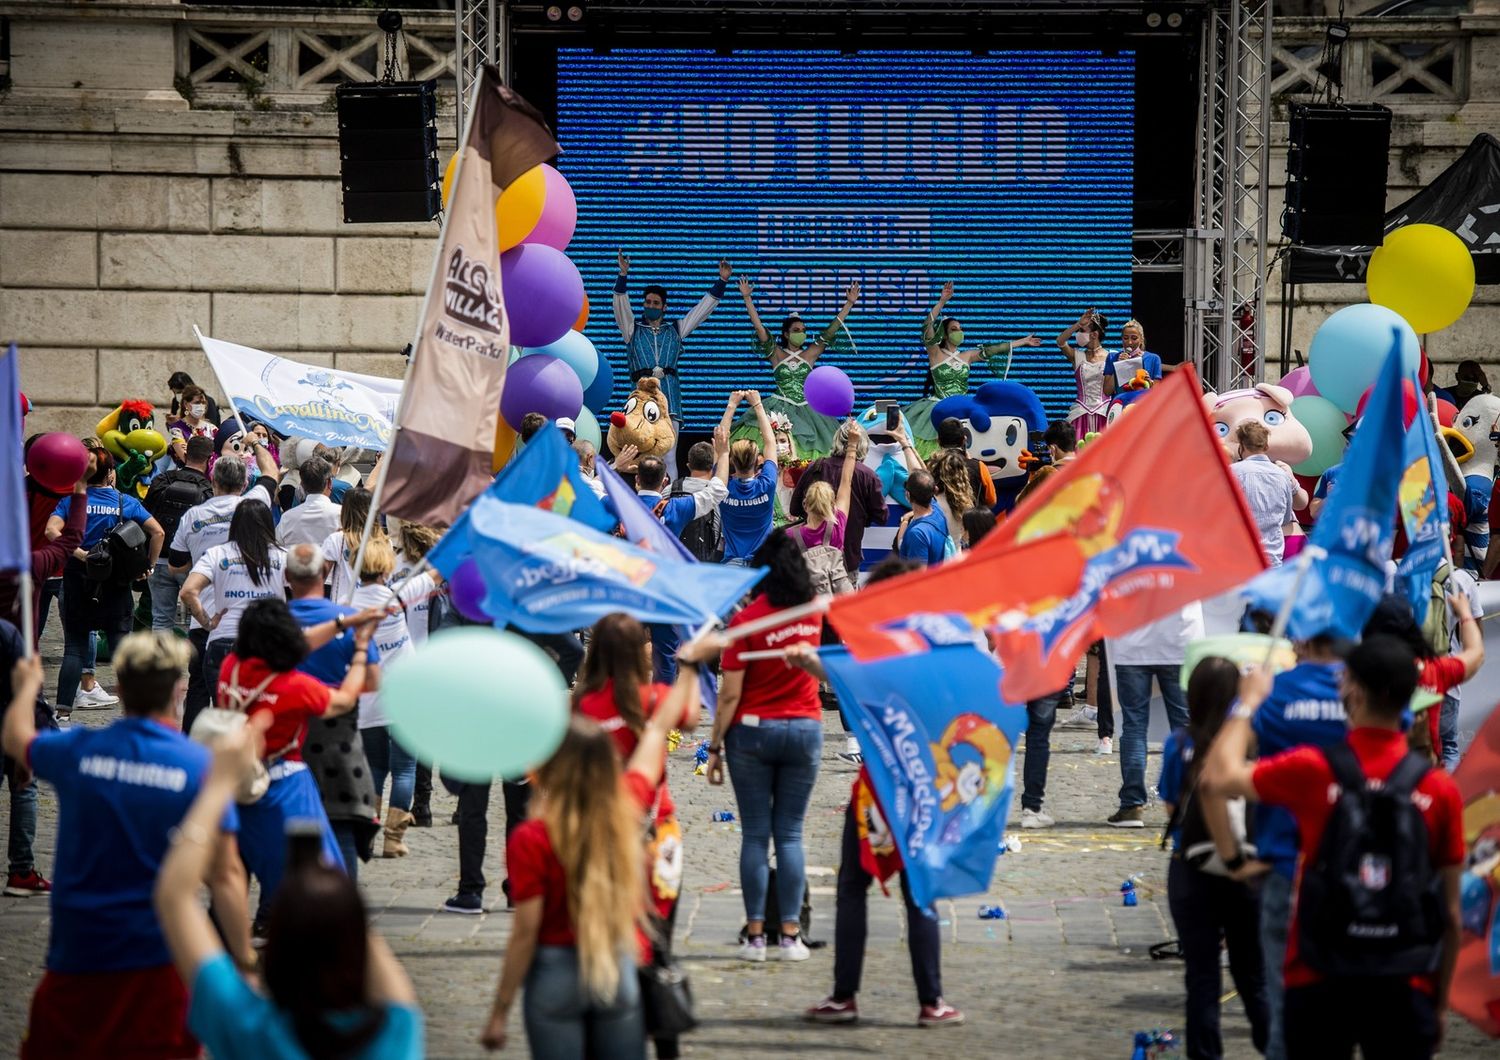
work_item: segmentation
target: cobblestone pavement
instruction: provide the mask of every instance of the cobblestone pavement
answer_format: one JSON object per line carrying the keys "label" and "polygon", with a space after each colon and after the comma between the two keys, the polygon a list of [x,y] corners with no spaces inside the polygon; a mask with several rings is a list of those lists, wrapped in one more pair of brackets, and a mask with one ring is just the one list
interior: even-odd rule
{"label": "cobblestone pavement", "polygon": [[[1096,757],[1093,727],[1055,731],[1046,807],[1059,821],[1053,830],[1021,832],[1022,850],[1001,857],[988,895],[942,903],[944,996],[968,1016],[964,1026],[919,1030],[898,889],[888,898],[871,891],[870,935],[857,1025],[817,1027],[800,1020],[801,1010],[825,996],[832,984],[832,950],[819,949],[802,964],[744,965],[734,958],[743,912],[737,883],[738,825],[711,820],[715,810],[734,809],[732,792],[694,776],[690,739],[671,757],[670,775],[684,830],[686,878],[678,925],[678,951],[691,975],[702,1026],[683,1041],[685,1055],[750,1055],[771,1050],[814,1056],[1026,1056],[1129,1057],[1135,1030],[1182,1026],[1182,965],[1150,958],[1148,948],[1174,936],[1165,896],[1165,856],[1156,849],[1163,814],[1153,806],[1143,831],[1106,827],[1119,784],[1118,757]],[[362,865],[360,878],[376,921],[414,979],[426,1015],[429,1056],[447,1058],[485,1055],[476,1043],[497,979],[510,922],[499,887],[503,874],[503,804],[496,790],[491,804],[487,914],[473,918],[438,911],[457,881],[457,831],[449,822],[456,802],[439,789],[433,807],[436,827],[408,831],[409,858]],[[812,938],[831,940],[834,886],[842,816],[856,769],[836,759],[844,739],[836,716],[828,714],[823,766],[805,830],[814,906]],[[0,898],[0,1042],[16,1043],[42,966],[48,921],[44,900]],[[1230,1057],[1255,1056],[1237,998],[1229,994],[1223,1004],[1226,1050]],[[40,868],[49,878],[57,814],[56,796],[42,788],[37,849]],[[1445,1057],[1493,1056],[1477,1032],[1455,1019]],[[1124,908],[1117,888],[1130,876],[1139,876],[1140,905]],[[504,1056],[526,1056],[519,1010]],[[45,645],[51,694],[60,647],[51,629]],[[107,724],[116,710],[75,712],[75,724]],[[1010,916],[1003,921],[978,920],[978,905],[1002,903]],[[0,798],[0,820],[9,832],[8,800]],[[1147,773],[1153,781],[1160,763],[1154,747]]]}

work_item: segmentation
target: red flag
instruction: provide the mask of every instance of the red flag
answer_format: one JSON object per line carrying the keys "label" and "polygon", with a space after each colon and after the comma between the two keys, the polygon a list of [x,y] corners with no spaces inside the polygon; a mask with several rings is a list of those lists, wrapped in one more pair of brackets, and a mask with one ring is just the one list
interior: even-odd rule
{"label": "red flag", "polygon": [[1009,552],[1032,541],[1059,540],[1073,543],[1084,566],[1081,583],[1070,568],[1056,570],[1050,592],[1038,593],[1023,623],[1006,623],[997,643],[1006,669],[1001,691],[1008,701],[1019,702],[1049,694],[1067,685],[1079,657],[1097,639],[1125,634],[1193,601],[1228,590],[1263,570],[1266,564],[1257,531],[1202,402],[1197,375],[1185,365],[1138,402],[1119,421],[1059,471],[984,540],[969,561]]}
{"label": "red flag", "polygon": [[848,651],[862,662],[897,654],[920,653],[935,645],[981,641],[985,632],[998,624],[1002,616],[1030,608],[1039,601],[1055,601],[1078,588],[1084,560],[1075,542],[1065,537],[1055,537],[995,552],[969,554],[966,558],[886,580],[855,593],[833,598],[827,615]]}
{"label": "red flag", "polygon": [[1459,955],[1451,990],[1451,1006],[1490,1037],[1500,1037],[1500,852],[1500,752],[1500,708],[1491,712],[1453,775],[1463,803],[1464,835],[1469,854],[1461,886],[1462,928]]}

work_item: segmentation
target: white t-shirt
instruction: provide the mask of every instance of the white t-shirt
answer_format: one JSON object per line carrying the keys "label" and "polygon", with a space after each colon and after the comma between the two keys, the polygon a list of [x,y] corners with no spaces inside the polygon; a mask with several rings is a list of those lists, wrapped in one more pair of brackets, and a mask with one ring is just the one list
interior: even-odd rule
{"label": "white t-shirt", "polygon": [[330,582],[330,599],[337,603],[343,604],[350,586],[353,582],[352,567],[354,555],[348,548],[342,530],[330,534],[324,539],[321,550],[325,561],[332,562],[333,566]]}
{"label": "white t-shirt", "polygon": [[1108,658],[1112,665],[1181,665],[1185,658],[1188,643],[1205,636],[1201,603],[1193,602],[1180,609],[1122,636],[1110,639],[1107,644]]}
{"label": "white t-shirt", "polygon": [[[434,589],[435,581],[431,574],[425,573],[407,581],[398,591],[391,590],[387,585],[376,583],[361,586],[355,590],[350,606],[359,609],[388,606],[399,603],[402,607],[397,608],[377,625],[372,641],[378,649],[381,666],[387,666],[413,650],[416,646],[408,620],[410,608]],[[362,729],[390,725],[389,720],[383,711],[380,699],[381,692],[361,693],[359,700],[358,727]]]}
{"label": "white t-shirt", "polygon": [[[169,550],[189,553],[189,567],[194,567],[210,548],[225,543],[234,511],[243,500],[255,500],[264,503],[264,494],[258,491],[245,495],[229,495],[215,496],[185,512],[179,522],[173,538],[168,546]],[[213,589],[211,585],[200,592],[200,602],[207,613],[214,613]],[[189,629],[201,628],[201,624],[189,615]]]}
{"label": "white t-shirt", "polygon": [[[224,616],[210,632],[209,641],[233,638],[237,632],[240,616],[247,605],[257,599],[270,597],[285,598],[285,550],[273,545],[268,553],[272,573],[258,585],[252,580],[237,545],[227,542],[208,549],[194,565],[191,573],[200,574],[210,579],[215,603]],[[205,602],[205,610],[214,615]]]}
{"label": "white t-shirt", "polygon": [[414,579],[408,579],[408,574],[418,563],[407,559],[399,547],[396,551],[397,566],[390,579],[391,583],[403,583],[399,594],[406,609],[408,627],[413,645],[418,646],[424,644],[429,632],[430,614],[436,590],[436,581],[425,572]]}

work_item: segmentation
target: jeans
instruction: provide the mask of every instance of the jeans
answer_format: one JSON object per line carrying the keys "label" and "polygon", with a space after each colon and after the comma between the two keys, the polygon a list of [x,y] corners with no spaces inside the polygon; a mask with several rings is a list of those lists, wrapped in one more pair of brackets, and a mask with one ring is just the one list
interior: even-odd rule
{"label": "jeans", "polygon": [[1264,1051],[1268,1029],[1265,975],[1258,933],[1258,914],[1255,896],[1246,884],[1201,872],[1174,855],[1169,864],[1168,881],[1169,906],[1185,960],[1186,1014],[1186,1056],[1192,1060],[1217,1060],[1225,1055],[1220,1030],[1220,1001],[1222,981],[1220,962],[1221,939],[1227,946],[1231,973],[1251,1027],[1252,1041],[1257,1051]]}
{"label": "jeans", "polygon": [[64,712],[71,711],[87,658],[93,654],[93,633],[96,628],[102,630],[112,653],[123,638],[131,632],[131,609],[134,602],[129,587],[90,582],[83,573],[82,564],[70,564],[65,572],[61,605],[64,634],[64,655],[58,676],[57,709]]}
{"label": "jeans", "polygon": [[1028,722],[1025,737],[1025,755],[1023,765],[1023,792],[1021,800],[1022,808],[1040,812],[1043,804],[1050,754],[1050,736],[1055,723],[1056,712],[1066,692],[1060,691],[1026,703]]}
{"label": "jeans", "polygon": [[5,757],[3,776],[9,787],[10,811],[10,828],[8,836],[8,872],[13,875],[29,873],[35,867],[33,850],[36,832],[37,812],[37,783],[34,779],[23,786],[18,786],[15,781],[15,764],[10,758]]}
{"label": "jeans", "polygon": [[662,624],[650,624],[648,628],[651,636],[652,648],[653,682],[670,685],[675,682],[677,667],[675,655],[680,642],[678,632],[674,626]]}
{"label": "jeans", "polygon": [[488,822],[487,818],[491,784],[465,783],[458,793],[457,820],[460,874],[457,893],[482,895],[486,885],[483,863],[487,847]]}
{"label": "jeans", "polygon": [[1107,642],[1101,640],[1099,644],[1097,689],[1096,693],[1097,705],[1097,734],[1100,739],[1112,738],[1115,732],[1114,715],[1114,699],[1109,680]]}
{"label": "jeans", "polygon": [[[802,840],[803,825],[820,762],[823,737],[821,719],[795,718],[791,719],[763,719],[757,727],[738,722],[730,728],[725,741],[727,764],[742,822],[740,875],[747,921],[763,921],[769,880],[769,846],[774,835],[776,848],[778,901],[781,914],[801,908],[805,885],[805,853]],[[795,915],[785,923],[797,923]]]}
{"label": "jeans", "polygon": [[178,575],[170,573],[168,561],[160,560],[150,575],[148,585],[151,598],[152,622],[151,629],[170,631],[176,626],[177,618],[178,595],[187,575]]}
{"label": "jeans", "polygon": [[[859,992],[868,926],[867,908],[868,892],[872,878],[861,865],[857,822],[852,804],[846,812],[837,882],[833,996],[841,1001],[853,998]],[[907,941],[913,976],[920,1005],[934,1005],[942,995],[939,921],[931,910],[923,911],[914,904],[906,873],[901,871],[900,879],[907,920]]]}
{"label": "jeans", "polygon": [[629,957],[621,958],[619,988],[614,999],[602,1004],[582,989],[577,951],[572,946],[538,946],[526,976],[522,1008],[528,1048],[535,1060],[644,1060],[646,1039],[636,967]]}
{"label": "jeans", "polygon": [[202,706],[195,707],[190,700],[185,707],[183,723],[183,732],[190,732],[193,721],[203,706],[212,705],[216,700],[218,680],[224,662],[233,649],[234,638],[224,637],[206,642],[203,654],[202,679],[206,698]]}
{"label": "jeans", "polygon": [[391,789],[387,807],[410,812],[414,795],[416,758],[394,738],[388,725],[360,729],[360,733],[371,772],[377,800],[382,799],[387,775],[391,781]]}
{"label": "jeans", "polygon": [[1189,718],[1179,678],[1180,666],[1176,664],[1140,665],[1117,665],[1115,669],[1122,721],[1119,750],[1122,779],[1119,800],[1121,808],[1144,806],[1147,801],[1146,781],[1147,739],[1153,676],[1161,690],[1171,728],[1186,727]]}
{"label": "jeans", "polygon": [[355,824],[351,819],[330,820],[330,824],[347,873],[350,879],[357,882],[359,858],[358,851],[358,843],[355,831]]}
{"label": "jeans", "polygon": [[211,692],[205,677],[205,657],[209,630],[202,628],[195,628],[188,631],[188,640],[193,649],[192,657],[189,664],[188,681],[184,702],[184,717],[183,732],[190,732],[192,719],[210,702]]}
{"label": "jeans", "polygon": [[1260,941],[1266,977],[1266,996],[1269,1015],[1269,1031],[1265,1053],[1266,1060],[1285,1060],[1288,1054],[1285,1030],[1285,996],[1283,972],[1289,933],[1293,888],[1293,880],[1273,870],[1263,878],[1260,896]]}
{"label": "jeans", "polygon": [[1432,1057],[1438,1028],[1433,999],[1402,977],[1374,977],[1353,979],[1333,979],[1287,991],[1285,1009],[1287,1055],[1294,1060],[1350,1060],[1357,1044],[1364,1060],[1421,1060]]}
{"label": "jeans", "polygon": [[1439,723],[1440,761],[1443,768],[1450,773],[1456,769],[1460,758],[1459,749],[1458,728],[1460,701],[1451,694],[1446,694],[1440,707]]}

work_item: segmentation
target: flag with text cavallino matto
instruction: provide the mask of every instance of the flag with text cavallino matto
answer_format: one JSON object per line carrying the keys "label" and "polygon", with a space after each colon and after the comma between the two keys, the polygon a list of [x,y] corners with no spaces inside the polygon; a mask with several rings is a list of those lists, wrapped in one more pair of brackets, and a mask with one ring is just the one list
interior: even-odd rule
{"label": "flag with text cavallino matto", "polygon": [[501,292],[495,204],[502,191],[523,173],[556,156],[560,151],[540,113],[504,85],[494,67],[484,66],[461,147],[451,196],[399,411],[395,441],[387,453],[382,511],[390,515],[422,523],[452,523],[465,506],[490,484],[501,394],[510,348],[510,328]]}
{"label": "flag with text cavallino matto", "polygon": [[996,642],[1005,669],[1004,694],[1017,702],[1053,693],[1069,683],[1078,659],[1097,640],[1130,632],[1187,604],[1238,586],[1264,569],[1266,562],[1257,530],[1205,408],[1196,372],[1186,364],[1160,383],[1014,511],[973,553],[969,562],[1031,542],[1060,537],[1074,546],[1083,565],[1081,580],[1071,568],[1059,569],[1054,587],[1004,623]]}

